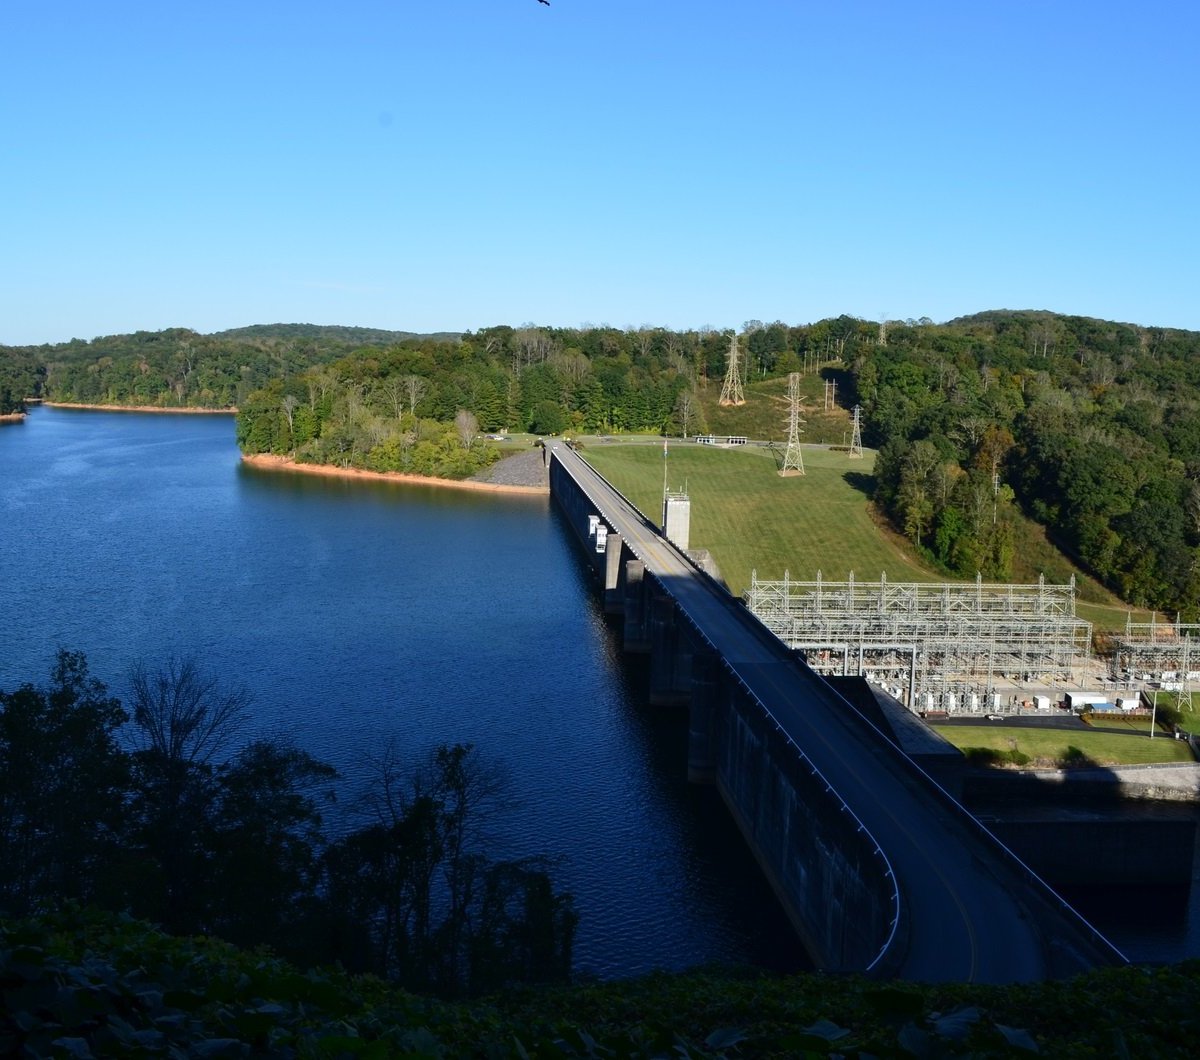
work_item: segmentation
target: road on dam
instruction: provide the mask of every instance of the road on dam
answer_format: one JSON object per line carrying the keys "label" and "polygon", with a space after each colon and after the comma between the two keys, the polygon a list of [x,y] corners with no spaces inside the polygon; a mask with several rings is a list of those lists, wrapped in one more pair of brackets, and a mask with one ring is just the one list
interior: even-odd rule
{"label": "road on dam", "polygon": [[[1065,905],[1037,912],[1022,897],[1031,889],[1030,875],[957,804],[932,792],[925,780],[819,677],[791,660],[782,644],[777,648],[749,624],[738,603],[697,573],[691,563],[575,452],[562,442],[547,442],[553,454],[589,494],[599,513],[667,590],[692,623],[870,833],[892,867],[900,893],[900,924],[895,943],[903,952],[897,972],[911,980],[1003,983],[1051,978],[1051,959],[1062,974],[1064,937],[1080,930],[1090,937],[1094,930]],[[1112,963],[1124,962],[1120,954],[1096,934],[1100,950],[1110,950]],[[1079,971],[1095,962],[1083,959]],[[1072,931],[1057,931],[1068,921]]]}

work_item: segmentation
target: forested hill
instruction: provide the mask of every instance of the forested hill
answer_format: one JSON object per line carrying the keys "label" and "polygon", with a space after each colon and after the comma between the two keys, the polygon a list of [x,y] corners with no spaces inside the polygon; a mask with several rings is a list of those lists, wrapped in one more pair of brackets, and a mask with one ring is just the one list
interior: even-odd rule
{"label": "forested hill", "polygon": [[939,326],[916,322],[864,325],[849,362],[866,417],[867,441],[882,448],[876,465],[877,499],[902,531],[954,574],[1006,577],[1013,544],[1009,515],[1015,502],[1045,526],[1056,543],[1131,603],[1196,616],[1200,582],[1200,339],[1198,333],[1029,311],[984,313]]}
{"label": "forested hill", "polygon": [[44,373],[44,364],[32,351],[18,349],[7,349],[0,346],[0,416],[23,412],[25,408],[25,398],[38,395],[41,391]]}
{"label": "forested hill", "polygon": [[408,332],[298,324],[258,325],[207,335],[183,328],[109,336],[34,347],[0,347],[0,401],[8,388],[12,409],[19,409],[23,397],[41,397],[55,401],[102,404],[171,407],[234,408],[249,394],[271,380],[337,359],[355,350],[429,341],[430,337]]}
{"label": "forested hill", "polygon": [[277,323],[273,324],[254,325],[213,333],[212,338],[243,340],[304,340],[316,343],[330,343],[346,347],[389,346],[409,341],[425,340],[446,342],[459,340],[461,333],[445,332],[430,334],[345,326]]}

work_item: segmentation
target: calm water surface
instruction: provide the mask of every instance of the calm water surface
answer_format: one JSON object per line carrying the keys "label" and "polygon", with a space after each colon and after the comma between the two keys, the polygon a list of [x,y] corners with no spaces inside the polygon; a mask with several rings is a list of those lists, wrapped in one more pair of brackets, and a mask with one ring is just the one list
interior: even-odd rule
{"label": "calm water surface", "polygon": [[192,654],[253,692],[255,731],[287,737],[343,772],[346,802],[370,777],[369,759],[391,739],[417,752],[439,741],[472,741],[506,770],[517,807],[496,829],[504,853],[563,855],[562,879],[581,913],[576,970],[607,977],[716,961],[794,968],[804,962],[782,915],[713,792],[687,785],[685,719],[646,705],[643,676],[629,666],[593,598],[568,533],[544,498],[494,496],[407,485],[344,482],[245,468],[239,461],[232,418],[34,409],[24,424],[0,427],[0,582],[8,598],[0,611],[0,688],[44,680],[57,647],[85,650],[94,673],[122,697],[130,665]]}

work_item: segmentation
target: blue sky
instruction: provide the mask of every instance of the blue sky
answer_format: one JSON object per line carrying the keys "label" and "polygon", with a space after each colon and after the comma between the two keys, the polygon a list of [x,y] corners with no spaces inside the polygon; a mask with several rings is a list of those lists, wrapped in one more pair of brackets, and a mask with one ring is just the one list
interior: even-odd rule
{"label": "blue sky", "polygon": [[633,0],[346,0],[6,1],[0,7],[0,344],[38,343],[178,325],[206,332],[254,323],[311,322],[423,331],[472,329],[492,324],[738,326],[750,318],[801,323],[839,314],[944,319],[989,308],[1042,308],[1146,324],[1200,329],[1199,5],[1191,2],[945,2]]}

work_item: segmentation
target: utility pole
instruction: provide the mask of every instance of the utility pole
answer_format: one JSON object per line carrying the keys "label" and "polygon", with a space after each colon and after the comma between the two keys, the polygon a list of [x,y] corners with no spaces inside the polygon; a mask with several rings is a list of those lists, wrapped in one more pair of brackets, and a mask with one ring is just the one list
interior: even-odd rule
{"label": "utility pole", "polygon": [[826,380],[825,385],[825,396],[824,409],[828,411],[836,408],[836,402],[837,384],[836,380]]}

